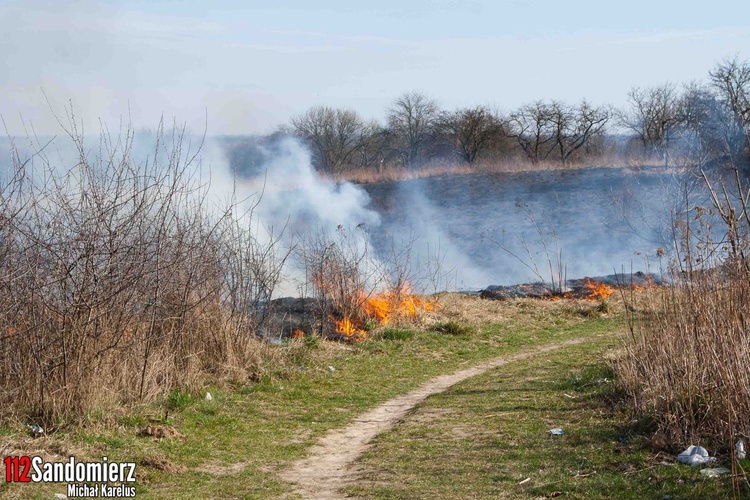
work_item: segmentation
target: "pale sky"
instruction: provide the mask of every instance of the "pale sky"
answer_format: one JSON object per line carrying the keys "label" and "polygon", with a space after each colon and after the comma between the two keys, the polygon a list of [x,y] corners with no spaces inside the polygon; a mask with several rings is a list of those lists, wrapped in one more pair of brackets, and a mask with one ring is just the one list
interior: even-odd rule
{"label": "pale sky", "polygon": [[554,98],[574,102],[584,97],[597,104],[623,105],[630,87],[703,80],[719,60],[736,55],[750,60],[750,1],[716,0],[711,2],[635,0],[612,3],[604,1],[458,0],[282,1],[120,1],[0,0],[0,113],[11,136],[33,128],[38,134],[59,133],[53,114],[64,117],[69,102],[87,131],[99,132],[99,119],[112,129],[128,118],[136,128],[154,128],[162,115],[201,132],[206,120],[209,134],[266,133],[315,104],[355,109],[366,118],[383,119],[385,108],[402,92],[416,90],[436,99],[444,109],[485,104],[507,111],[532,100]]}

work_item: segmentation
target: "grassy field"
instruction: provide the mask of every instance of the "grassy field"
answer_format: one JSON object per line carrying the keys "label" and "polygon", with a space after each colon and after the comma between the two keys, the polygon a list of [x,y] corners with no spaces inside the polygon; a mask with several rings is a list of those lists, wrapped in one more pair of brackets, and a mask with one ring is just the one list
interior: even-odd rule
{"label": "grassy field", "polygon": [[[80,460],[136,461],[137,465],[137,495],[146,498],[244,498],[293,497],[291,486],[278,480],[278,472],[304,456],[307,450],[326,431],[346,425],[357,415],[434,377],[502,355],[523,352],[531,347],[579,337],[591,337],[592,343],[515,363],[462,384],[447,393],[430,398],[396,430],[381,437],[362,463],[367,471],[364,482],[350,492],[367,497],[417,496],[427,498],[514,496],[544,496],[558,490],[586,496],[607,496],[611,490],[625,493],[686,492],[696,485],[710,495],[727,493],[727,480],[703,480],[694,468],[657,465],[668,457],[654,456],[622,426],[627,422],[608,403],[610,384],[595,384],[597,380],[611,377],[601,365],[603,353],[617,345],[614,336],[600,336],[623,328],[617,312],[602,315],[596,304],[571,301],[548,302],[525,300],[492,303],[474,297],[445,295],[440,312],[414,330],[382,330],[366,342],[350,345],[319,340],[297,340],[276,348],[283,352],[288,368],[276,374],[232,386],[206,387],[214,399],[206,402],[202,393],[173,392],[162,405],[112,409],[91,415],[87,421],[43,438],[29,439],[20,422],[5,425],[0,431],[2,455],[40,454],[52,460],[65,460],[71,454]],[[9,498],[49,498],[65,491],[65,485],[13,485],[1,484],[0,495]],[[564,427],[567,434],[553,439],[546,431],[553,427]],[[166,437],[141,436],[144,427],[167,433]]]}
{"label": "grassy field", "polygon": [[[618,346],[618,340],[607,337],[507,366],[455,386],[447,392],[434,396],[418,407],[411,417],[393,431],[379,437],[357,466],[362,472],[362,482],[346,492],[364,498],[496,498],[500,497],[563,498],[725,498],[733,496],[730,477],[710,478],[701,475],[699,469],[677,464],[675,454],[652,451],[648,445],[648,423],[628,420],[627,413],[618,407],[611,370],[601,361]],[[554,436],[548,430],[562,427],[564,435]],[[730,467],[727,459],[721,465]]]}

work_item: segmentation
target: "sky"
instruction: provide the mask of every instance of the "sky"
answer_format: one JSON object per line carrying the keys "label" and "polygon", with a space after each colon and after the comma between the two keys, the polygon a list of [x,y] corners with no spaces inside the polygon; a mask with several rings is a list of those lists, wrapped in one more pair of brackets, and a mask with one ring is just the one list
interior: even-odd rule
{"label": "sky", "polygon": [[0,0],[0,116],[7,135],[58,134],[71,112],[84,132],[130,124],[137,129],[154,129],[161,118],[210,135],[268,133],[314,105],[354,109],[365,118],[382,120],[389,104],[403,92],[416,90],[436,100],[445,110],[482,104],[507,111],[537,99],[559,99],[574,103],[584,98],[596,104],[625,105],[630,88],[705,79],[716,62],[736,55],[750,61],[750,2],[715,0],[711,2],[635,0],[614,3],[601,1],[466,0],[288,1],[116,1]]}

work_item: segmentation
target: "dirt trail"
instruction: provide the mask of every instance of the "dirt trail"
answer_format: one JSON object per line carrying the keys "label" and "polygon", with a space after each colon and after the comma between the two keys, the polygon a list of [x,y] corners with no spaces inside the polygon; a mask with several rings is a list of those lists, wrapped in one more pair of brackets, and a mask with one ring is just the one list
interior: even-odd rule
{"label": "dirt trail", "polygon": [[544,345],[523,353],[496,358],[473,367],[433,378],[418,388],[406,394],[396,397],[357,417],[347,427],[333,430],[321,438],[318,443],[310,449],[310,456],[294,463],[280,474],[282,479],[295,485],[295,492],[307,499],[332,499],[347,498],[338,491],[345,486],[356,481],[358,473],[350,467],[354,462],[366,449],[370,441],[379,434],[387,431],[407,415],[410,410],[429,396],[445,391],[453,385],[467,379],[512,362],[528,358],[557,349],[589,341],[592,337],[585,337]]}

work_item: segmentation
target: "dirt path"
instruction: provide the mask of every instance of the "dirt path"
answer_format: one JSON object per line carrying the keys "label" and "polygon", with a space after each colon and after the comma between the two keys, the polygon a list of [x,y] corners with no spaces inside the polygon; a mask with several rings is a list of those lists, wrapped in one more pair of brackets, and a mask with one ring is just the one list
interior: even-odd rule
{"label": "dirt path", "polygon": [[358,472],[350,467],[366,449],[370,441],[379,434],[387,431],[407,415],[410,410],[429,396],[442,392],[459,382],[512,362],[528,358],[567,346],[583,343],[592,338],[586,337],[541,346],[523,353],[496,358],[473,367],[431,379],[420,387],[406,394],[396,397],[357,417],[347,427],[333,430],[321,438],[318,443],[310,449],[310,456],[293,464],[281,473],[282,479],[295,485],[295,492],[307,499],[328,499],[347,498],[338,491],[343,487],[356,481]]}

